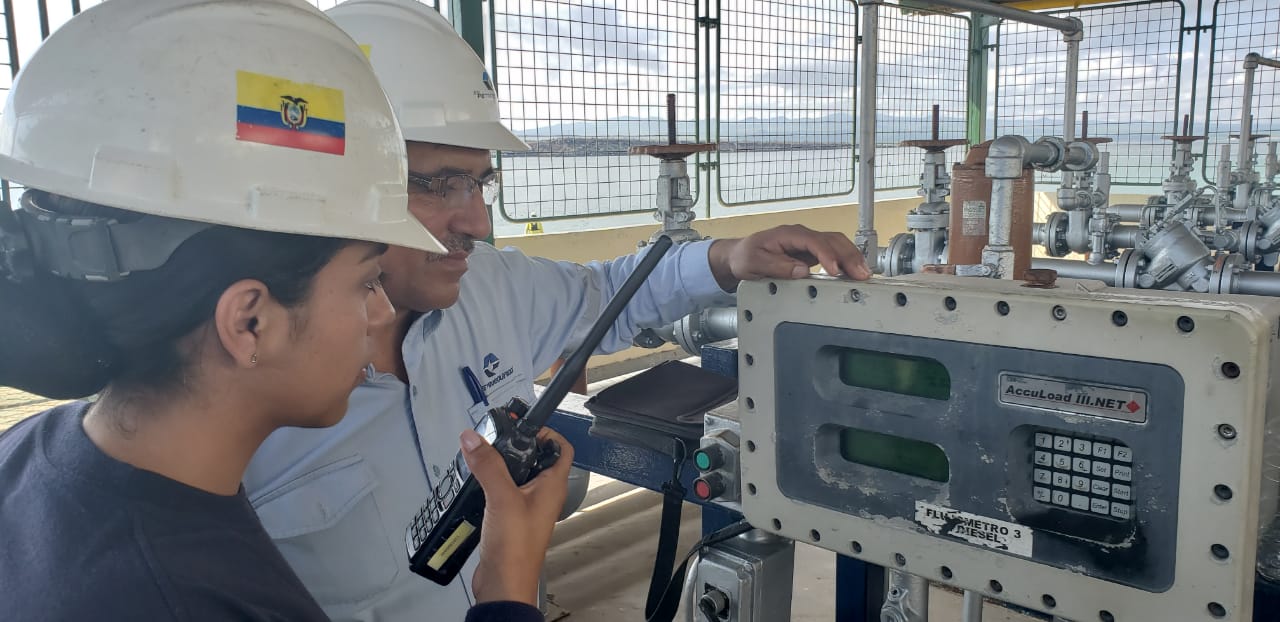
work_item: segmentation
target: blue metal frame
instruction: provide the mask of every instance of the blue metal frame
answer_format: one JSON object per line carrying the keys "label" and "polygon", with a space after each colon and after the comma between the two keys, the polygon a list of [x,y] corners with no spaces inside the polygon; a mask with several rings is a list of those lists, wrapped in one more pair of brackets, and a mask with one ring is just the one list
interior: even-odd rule
{"label": "blue metal frame", "polygon": [[1275,619],[1276,612],[1280,612],[1280,585],[1266,580],[1259,576],[1255,575],[1255,588],[1253,612],[1253,622],[1268,622]]}
{"label": "blue metal frame", "polygon": [[[673,466],[672,456],[648,448],[625,444],[611,439],[592,436],[588,433],[594,419],[591,415],[558,409],[552,416],[548,425],[566,438],[574,448],[574,464],[580,468],[643,488],[660,492],[663,484],[670,479]],[[686,501],[702,504],[692,493],[693,481],[699,473],[691,459],[686,459],[680,480],[687,490]]]}

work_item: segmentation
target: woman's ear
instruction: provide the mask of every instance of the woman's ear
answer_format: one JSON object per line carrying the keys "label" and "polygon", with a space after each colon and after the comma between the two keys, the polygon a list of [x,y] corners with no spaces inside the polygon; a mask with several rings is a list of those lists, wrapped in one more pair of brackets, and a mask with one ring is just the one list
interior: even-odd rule
{"label": "woman's ear", "polygon": [[240,367],[252,367],[257,365],[263,331],[274,327],[274,321],[269,319],[272,300],[265,284],[256,280],[246,279],[234,283],[223,292],[217,303],[214,314],[214,323],[219,340],[223,348]]}

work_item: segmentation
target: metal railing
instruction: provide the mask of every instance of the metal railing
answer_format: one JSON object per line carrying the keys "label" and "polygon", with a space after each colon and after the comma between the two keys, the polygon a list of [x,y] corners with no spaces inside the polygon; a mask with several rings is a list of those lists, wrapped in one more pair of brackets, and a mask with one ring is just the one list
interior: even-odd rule
{"label": "metal railing", "polygon": [[720,203],[731,205],[850,194],[854,185],[854,156],[857,11],[848,0],[775,0],[748,4],[753,10],[745,10],[743,3],[721,4],[716,19],[715,93],[715,137],[719,141],[717,186]]}
{"label": "metal railing", "polygon": [[[1239,132],[1244,57],[1253,51],[1269,57],[1280,57],[1280,5],[1272,0],[1216,0],[1213,4],[1213,22],[1205,113],[1205,134],[1208,138],[1203,143],[1201,173],[1206,181],[1214,182],[1220,146],[1239,140],[1231,136]],[[1253,97],[1253,134],[1270,135],[1270,140],[1280,140],[1274,133],[1280,131],[1280,81],[1275,80],[1276,72],[1265,72],[1255,85]]]}
{"label": "metal railing", "polygon": [[[876,188],[881,190],[913,187],[919,185],[922,157],[921,149],[899,146],[900,141],[931,138],[932,105],[940,106],[939,139],[962,139],[966,137],[968,107],[967,103],[970,20],[963,15],[922,12],[906,13],[884,6],[879,14],[878,74],[876,92]],[[965,153],[962,146],[948,149],[948,155]]]}
{"label": "metal railing", "polygon": [[603,6],[587,0],[492,0],[492,61],[504,119],[532,148],[532,152],[501,154],[504,182],[500,208],[509,221],[547,220],[654,210],[653,189],[658,170],[656,159],[626,154],[630,146],[666,142],[665,94],[677,93],[678,139],[691,142],[698,138],[698,47],[697,0],[663,0],[660,12],[647,0],[619,0]]}

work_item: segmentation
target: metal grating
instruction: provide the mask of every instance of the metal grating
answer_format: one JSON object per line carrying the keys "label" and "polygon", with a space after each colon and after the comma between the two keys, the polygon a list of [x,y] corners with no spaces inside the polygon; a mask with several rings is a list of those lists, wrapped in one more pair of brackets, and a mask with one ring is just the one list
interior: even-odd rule
{"label": "metal grating", "polygon": [[[1178,0],[1159,1],[1054,12],[1059,17],[1078,17],[1084,24],[1085,39],[1081,44],[1077,112],[1089,112],[1089,136],[1113,138],[1115,142],[1100,147],[1112,154],[1110,171],[1114,185],[1159,185],[1166,175],[1173,148],[1159,137],[1179,132],[1180,65],[1185,8]],[[1063,135],[1063,78],[1066,62],[1066,45],[1058,31],[1006,21],[998,27],[996,134],[1020,134],[1032,140],[1042,137]],[[1038,182],[1057,182],[1059,174],[1040,174]],[[1081,137],[1081,125],[1078,117],[1076,135]]]}
{"label": "metal grating", "polygon": [[857,7],[847,0],[755,0],[729,3],[720,9],[717,99],[717,129],[719,146],[718,184],[720,202],[729,205],[846,194],[854,190],[854,162]]}
{"label": "metal grating", "polygon": [[[1243,86],[1243,59],[1252,51],[1271,58],[1280,58],[1280,6],[1272,0],[1218,0],[1214,5],[1214,24],[1207,108],[1206,113],[1208,136],[1204,149],[1203,174],[1207,181],[1214,182],[1220,146],[1231,142],[1234,161],[1237,145],[1230,135],[1239,133],[1241,99]],[[1270,134],[1272,142],[1280,139],[1280,74],[1273,68],[1259,67],[1255,74],[1253,109],[1253,134]],[[1240,163],[1233,161],[1233,168],[1238,168]],[[1265,146],[1258,150],[1265,153]]]}
{"label": "metal grating", "polygon": [[[918,186],[922,167],[922,150],[915,148],[898,146],[901,141],[931,138],[932,105],[940,106],[940,139],[965,139],[967,122],[968,54],[970,34],[969,18],[950,14],[906,13],[889,6],[880,9],[876,126],[876,186],[878,190]],[[963,153],[963,146],[948,149],[949,154]]]}
{"label": "metal grating", "polygon": [[503,120],[533,148],[529,153],[504,152],[500,155],[504,178],[500,208],[510,221],[545,220],[654,210],[654,188],[658,173],[656,158],[626,155],[629,146],[666,143],[666,93],[677,94],[679,141],[697,141],[697,0],[664,0],[658,12],[651,1],[617,0],[606,4],[588,0],[492,0],[494,64]]}

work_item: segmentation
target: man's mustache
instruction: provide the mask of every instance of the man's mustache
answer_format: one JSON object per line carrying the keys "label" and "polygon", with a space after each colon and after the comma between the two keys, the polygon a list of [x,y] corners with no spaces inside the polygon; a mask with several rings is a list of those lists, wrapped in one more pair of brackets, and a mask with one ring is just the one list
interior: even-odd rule
{"label": "man's mustache", "polygon": [[[473,250],[476,240],[470,236],[462,235],[453,235],[441,240],[441,242],[450,253],[455,252],[465,252],[469,253]],[[431,253],[427,253],[427,261],[439,261],[444,259],[448,256]]]}

